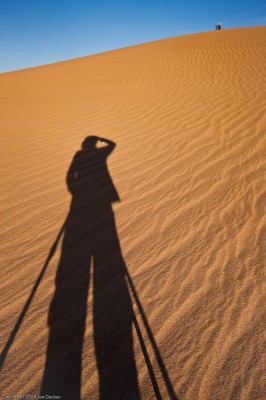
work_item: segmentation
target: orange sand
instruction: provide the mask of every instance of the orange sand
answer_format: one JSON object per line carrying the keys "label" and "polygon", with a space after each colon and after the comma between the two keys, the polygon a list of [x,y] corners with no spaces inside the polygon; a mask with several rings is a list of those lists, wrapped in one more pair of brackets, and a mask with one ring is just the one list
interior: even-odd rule
{"label": "orange sand", "polygon": [[[83,343],[80,382],[75,382],[79,387],[82,399],[153,399],[160,398],[184,400],[256,400],[264,397],[263,365],[263,277],[265,233],[265,41],[266,27],[256,27],[208,32],[177,37],[72,60],[0,75],[1,153],[2,190],[1,195],[1,344],[2,358],[1,395],[39,394],[44,380],[49,335],[48,314],[55,294],[57,269],[65,256],[64,276],[77,292],[57,295],[63,315],[54,317],[63,329],[56,353],[60,369],[64,368],[64,355]],[[108,170],[121,201],[112,203],[121,254],[112,255],[112,239],[116,228],[112,226],[110,202],[104,191],[90,198],[91,220],[103,222],[92,239],[90,220],[81,208],[78,221],[68,231],[71,243],[62,249],[63,235],[39,282],[33,296],[25,306],[56,238],[68,214],[71,198],[65,182],[69,165],[85,137],[91,134],[116,142],[116,148],[108,158]],[[77,266],[83,254],[86,259],[84,272],[90,275],[86,315],[86,329],[82,342],[69,332],[71,344],[61,345],[68,330],[67,320],[76,328],[73,315],[80,315],[79,285],[83,284]],[[127,360],[131,334],[133,338],[131,365],[127,377],[119,376],[122,356]],[[98,391],[109,380],[117,382],[109,396]],[[140,310],[130,286],[125,266],[130,275],[141,306]],[[141,346],[134,322],[135,314],[143,341]],[[59,379],[55,373],[55,394],[60,394]],[[98,248],[89,255],[87,250],[91,243]],[[71,392],[72,382],[62,378]],[[96,161],[90,172],[98,174]],[[110,238],[110,249],[101,251]],[[126,388],[135,385],[132,397]],[[114,330],[109,332],[105,320]],[[95,334],[100,342],[97,349]],[[80,398],[69,394],[71,400]]]}

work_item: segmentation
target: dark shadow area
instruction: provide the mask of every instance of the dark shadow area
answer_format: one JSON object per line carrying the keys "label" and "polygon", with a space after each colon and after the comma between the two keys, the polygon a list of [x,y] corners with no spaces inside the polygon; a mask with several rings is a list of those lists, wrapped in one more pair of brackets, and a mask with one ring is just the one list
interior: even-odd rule
{"label": "dark shadow area", "polygon": [[[125,276],[125,267],[117,234],[112,206],[119,198],[107,168],[107,158],[116,145],[108,140],[91,136],[85,139],[81,150],[76,153],[67,175],[67,186],[72,195],[70,211],[66,221],[61,254],[56,277],[56,290],[50,306],[48,321],[50,330],[48,342],[46,362],[42,386],[42,394],[61,395],[61,399],[80,400],[82,353],[83,340],[86,322],[88,291],[91,278],[93,287],[93,312],[95,349],[100,383],[100,399],[140,399],[133,348],[132,326],[134,317],[130,295]],[[102,148],[95,147],[98,140],[106,143]]]}
{"label": "dark shadow area", "polygon": [[[44,275],[63,235],[61,257],[57,268],[55,293],[50,306],[48,321],[50,330],[49,334],[45,367],[41,391],[42,395],[60,395],[61,400],[80,400],[81,383],[82,351],[86,322],[88,295],[91,278],[93,290],[93,327],[96,358],[99,376],[100,392],[99,400],[136,400],[140,399],[136,368],[133,350],[133,340],[132,329],[134,325],[153,389],[156,400],[163,400],[138,321],[133,311],[130,293],[136,305],[145,330],[145,336],[149,341],[170,399],[178,400],[173,388],[163,361],[139,298],[122,256],[112,208],[112,203],[120,200],[108,171],[106,159],[116,146],[114,142],[92,136],[85,139],[81,150],[77,152],[67,174],[67,186],[72,195],[72,200],[69,213],[61,228],[20,314],[0,355],[0,370],[3,365],[10,349],[41,283]],[[105,142],[104,148],[96,148],[97,141]]]}

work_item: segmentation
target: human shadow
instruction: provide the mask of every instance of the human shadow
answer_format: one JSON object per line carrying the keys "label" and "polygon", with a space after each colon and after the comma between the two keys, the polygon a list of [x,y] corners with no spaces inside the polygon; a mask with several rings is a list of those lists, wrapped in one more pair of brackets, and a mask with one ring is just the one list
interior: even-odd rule
{"label": "human shadow", "polygon": [[[49,333],[45,367],[41,391],[41,395],[60,395],[61,399],[80,400],[81,396],[82,351],[86,322],[88,294],[91,278],[93,290],[93,329],[96,360],[99,374],[100,400],[136,400],[140,399],[136,367],[133,350],[132,326],[135,318],[126,278],[126,268],[121,251],[111,204],[120,200],[108,171],[107,158],[116,146],[112,141],[89,135],[82,144],[82,149],[76,153],[67,174],[67,186],[72,195],[70,210],[65,224],[61,255],[57,271],[55,293],[51,303],[48,319]],[[104,147],[96,148],[97,141],[105,143]]]}

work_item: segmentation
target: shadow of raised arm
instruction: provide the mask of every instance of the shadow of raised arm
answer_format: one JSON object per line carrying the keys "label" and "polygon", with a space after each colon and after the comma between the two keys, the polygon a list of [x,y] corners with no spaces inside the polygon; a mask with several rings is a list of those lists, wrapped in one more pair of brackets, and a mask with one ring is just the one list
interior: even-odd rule
{"label": "shadow of raised arm", "polygon": [[103,138],[99,138],[99,142],[100,141],[107,144],[107,146],[106,146],[101,149],[104,150],[109,154],[113,151],[116,146],[116,142],[115,144],[113,141]]}

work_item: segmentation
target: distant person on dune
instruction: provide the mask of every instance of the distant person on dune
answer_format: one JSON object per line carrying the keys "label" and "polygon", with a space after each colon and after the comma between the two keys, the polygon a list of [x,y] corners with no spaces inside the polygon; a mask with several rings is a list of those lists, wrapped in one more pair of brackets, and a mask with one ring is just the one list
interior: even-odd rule
{"label": "distant person on dune", "polygon": [[216,30],[220,30],[221,29],[221,25],[219,21],[218,24],[215,26]]}

